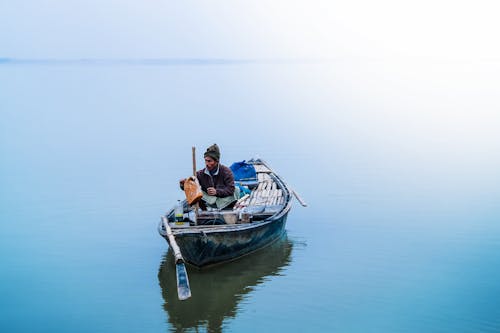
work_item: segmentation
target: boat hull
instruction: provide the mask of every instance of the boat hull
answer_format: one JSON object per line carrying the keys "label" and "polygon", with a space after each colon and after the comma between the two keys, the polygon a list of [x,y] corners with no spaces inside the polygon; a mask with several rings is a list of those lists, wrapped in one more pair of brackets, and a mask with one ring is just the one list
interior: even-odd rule
{"label": "boat hull", "polygon": [[225,230],[222,228],[215,230],[200,230],[184,232],[180,231],[175,234],[175,239],[182,253],[184,260],[190,264],[199,267],[206,266],[233,260],[237,258],[253,252],[271,243],[280,237],[284,233],[287,216],[287,214],[282,214],[281,216],[270,221],[264,221],[253,224],[241,225]]}

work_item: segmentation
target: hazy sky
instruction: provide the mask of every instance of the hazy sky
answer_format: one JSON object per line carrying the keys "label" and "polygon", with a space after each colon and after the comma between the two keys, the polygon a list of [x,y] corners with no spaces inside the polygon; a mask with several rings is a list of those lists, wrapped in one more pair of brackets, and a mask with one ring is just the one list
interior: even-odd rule
{"label": "hazy sky", "polygon": [[0,57],[29,58],[159,58],[163,57],[268,58],[328,58],[357,56],[370,57],[424,56],[446,58],[491,60],[500,58],[500,44],[496,42],[500,24],[498,17],[499,2],[486,0],[466,1],[429,0],[413,1],[382,0],[378,1],[359,0],[341,1],[295,0],[250,1],[234,0],[229,1],[111,0],[0,0]]}

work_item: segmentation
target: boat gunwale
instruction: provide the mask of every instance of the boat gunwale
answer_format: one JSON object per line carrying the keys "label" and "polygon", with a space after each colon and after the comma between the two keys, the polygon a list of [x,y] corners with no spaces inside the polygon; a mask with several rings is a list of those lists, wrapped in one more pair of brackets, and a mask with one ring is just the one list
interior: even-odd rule
{"label": "boat gunwale", "polygon": [[291,207],[291,200],[289,200],[288,204],[279,212],[261,221],[247,223],[215,225],[216,226],[207,225],[193,226],[182,228],[172,229],[172,231],[175,235],[198,234],[196,233],[203,234],[213,233],[228,232],[236,232],[259,227],[273,222],[279,219],[284,215],[288,213]]}

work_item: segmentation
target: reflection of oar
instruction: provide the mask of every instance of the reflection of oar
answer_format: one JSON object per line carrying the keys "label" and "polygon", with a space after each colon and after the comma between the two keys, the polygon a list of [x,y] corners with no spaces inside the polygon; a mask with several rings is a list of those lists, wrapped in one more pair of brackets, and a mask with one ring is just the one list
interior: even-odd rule
{"label": "reflection of oar", "polygon": [[174,236],[166,218],[162,215],[162,222],[166,230],[168,239],[173,252],[175,258],[177,278],[177,286],[178,296],[179,300],[184,300],[192,296],[190,290],[188,277],[183,258],[179,248],[175,240]]}

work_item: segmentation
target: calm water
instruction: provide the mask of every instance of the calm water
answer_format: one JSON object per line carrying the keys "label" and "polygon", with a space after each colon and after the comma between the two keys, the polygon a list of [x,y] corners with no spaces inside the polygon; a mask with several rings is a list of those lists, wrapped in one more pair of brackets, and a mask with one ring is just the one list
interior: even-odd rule
{"label": "calm water", "polygon": [[[284,64],[276,63],[181,64],[157,63],[0,63],[0,268],[0,332],[166,332],[170,331],[263,332],[500,332],[500,101],[499,63],[444,62],[404,59],[398,62],[359,60],[325,63]],[[285,238],[265,250],[233,263],[202,271],[188,268],[193,297],[182,304],[176,298],[174,269],[166,242],[156,233],[158,218],[182,195],[177,186],[178,179],[191,174],[191,146],[197,146],[199,167],[204,148],[215,142],[221,146],[223,164],[258,156],[268,161],[309,204],[308,209],[295,204],[289,216]]]}

